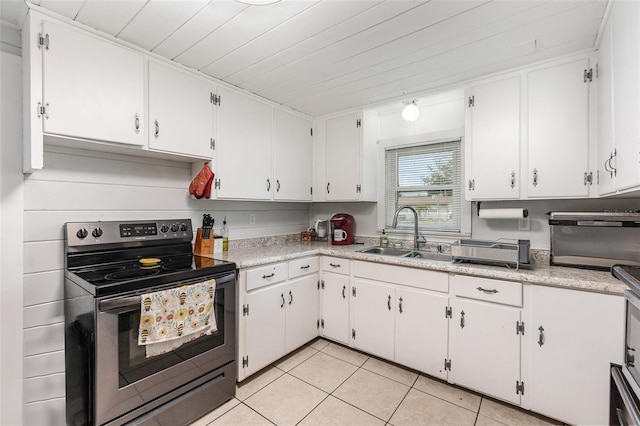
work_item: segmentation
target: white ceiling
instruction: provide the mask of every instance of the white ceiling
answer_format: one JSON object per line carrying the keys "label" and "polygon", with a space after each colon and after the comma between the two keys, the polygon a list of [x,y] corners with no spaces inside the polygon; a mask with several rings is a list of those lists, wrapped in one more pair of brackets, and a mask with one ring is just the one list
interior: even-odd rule
{"label": "white ceiling", "polygon": [[[606,0],[585,1],[573,0],[468,0],[348,0],[283,0],[270,6],[252,6],[233,0],[30,0],[35,4],[177,62],[276,102],[313,116],[319,116],[356,107],[375,105],[413,95],[501,70],[585,49],[593,49],[607,4]],[[22,0],[0,0],[0,19],[21,28],[28,8]]]}

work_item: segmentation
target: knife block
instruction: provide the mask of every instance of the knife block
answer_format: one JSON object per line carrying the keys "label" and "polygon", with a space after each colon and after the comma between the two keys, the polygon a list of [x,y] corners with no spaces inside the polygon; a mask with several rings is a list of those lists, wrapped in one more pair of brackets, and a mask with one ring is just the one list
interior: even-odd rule
{"label": "knife block", "polygon": [[195,244],[194,249],[194,254],[199,255],[212,255],[214,246],[214,233],[212,229],[208,237],[208,238],[202,236],[202,228],[198,228],[197,231]]}

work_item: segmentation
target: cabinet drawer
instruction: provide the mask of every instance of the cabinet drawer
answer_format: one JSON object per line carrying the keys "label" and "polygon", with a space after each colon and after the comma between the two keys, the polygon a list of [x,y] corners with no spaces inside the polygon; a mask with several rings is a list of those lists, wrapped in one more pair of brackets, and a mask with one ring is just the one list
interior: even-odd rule
{"label": "cabinet drawer", "polygon": [[369,262],[355,261],[353,264],[353,272],[354,276],[379,281],[414,287],[422,289],[438,291],[447,293],[449,291],[448,278],[448,273],[421,269],[387,265]]}
{"label": "cabinet drawer", "polygon": [[289,275],[288,275],[290,279],[309,274],[317,272],[319,268],[319,260],[317,256],[311,257],[289,261]]}
{"label": "cabinet drawer", "polygon": [[454,275],[455,289],[456,296],[486,301],[508,305],[522,307],[522,284],[519,282],[506,281],[460,275]]}
{"label": "cabinet drawer", "polygon": [[247,291],[259,288],[284,281],[287,279],[287,263],[280,263],[248,270],[247,273]]}
{"label": "cabinet drawer", "polygon": [[322,267],[323,271],[333,272],[336,273],[348,275],[350,272],[350,261],[347,259],[332,257],[323,256],[322,259]]}

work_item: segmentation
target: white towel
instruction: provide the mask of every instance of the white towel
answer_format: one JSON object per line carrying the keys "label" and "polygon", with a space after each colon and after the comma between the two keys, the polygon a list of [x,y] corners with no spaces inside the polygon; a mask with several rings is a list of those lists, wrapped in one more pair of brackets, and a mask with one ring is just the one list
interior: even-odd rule
{"label": "white towel", "polygon": [[214,310],[215,280],[211,279],[199,283],[141,295],[141,313],[138,337],[138,345],[146,345],[146,354],[147,358],[169,352],[179,347],[183,344],[216,331],[217,327]]}

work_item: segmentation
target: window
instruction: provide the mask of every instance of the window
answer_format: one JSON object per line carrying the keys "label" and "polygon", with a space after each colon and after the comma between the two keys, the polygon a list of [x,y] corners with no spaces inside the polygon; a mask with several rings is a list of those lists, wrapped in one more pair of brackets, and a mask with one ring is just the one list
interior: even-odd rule
{"label": "window", "polygon": [[[395,211],[402,206],[413,206],[418,214],[419,230],[424,231],[436,231],[461,232],[461,140],[444,142],[418,144],[410,147],[390,148],[385,149],[385,226],[391,228]],[[414,214],[406,208],[399,213],[397,225],[397,229],[414,230]]]}

